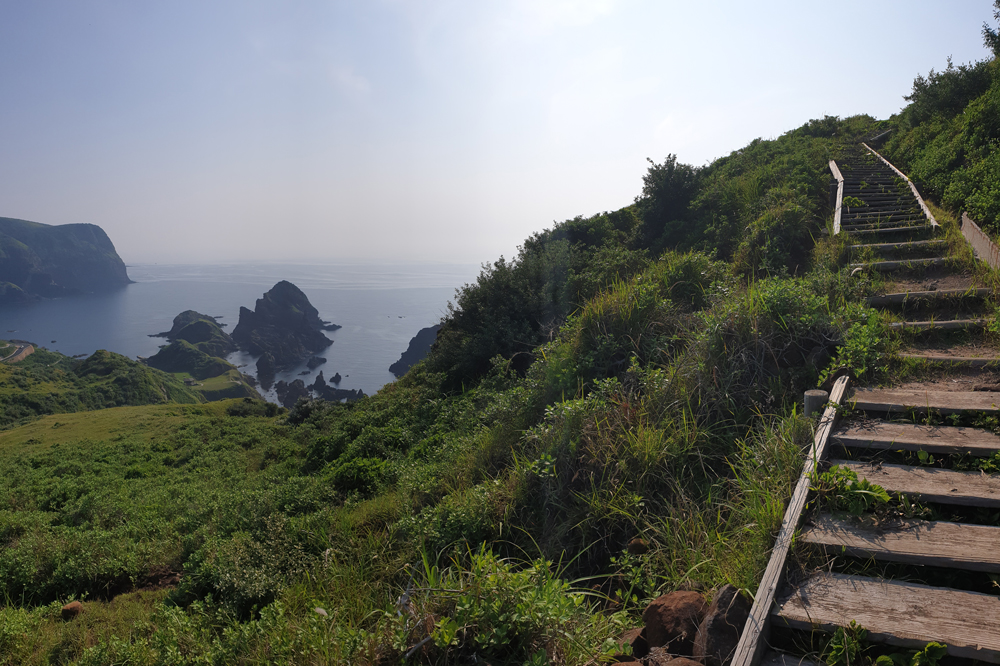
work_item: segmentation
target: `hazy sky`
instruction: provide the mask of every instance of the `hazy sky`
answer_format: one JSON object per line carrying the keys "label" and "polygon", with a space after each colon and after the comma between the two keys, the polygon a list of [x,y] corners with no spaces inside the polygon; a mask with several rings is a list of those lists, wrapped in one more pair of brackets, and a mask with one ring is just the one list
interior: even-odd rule
{"label": "hazy sky", "polygon": [[992,0],[701,1],[584,0],[580,1],[372,0],[354,2],[163,0],[0,0],[0,215],[56,224],[89,221],[106,229],[126,263],[297,259],[320,260],[368,259],[479,262],[512,255],[524,237],[559,220],[627,206],[640,190],[647,156],[659,161],[668,153],[700,166],[758,137],[773,138],[815,117],[867,113],[884,119],[900,109],[916,74],[985,57],[980,25],[992,16]]}

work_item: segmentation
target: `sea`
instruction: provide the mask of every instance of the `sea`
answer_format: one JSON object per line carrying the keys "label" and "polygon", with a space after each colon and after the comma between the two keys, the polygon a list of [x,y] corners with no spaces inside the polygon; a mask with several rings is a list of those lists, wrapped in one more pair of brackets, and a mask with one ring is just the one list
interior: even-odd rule
{"label": "sea", "polygon": [[[167,340],[150,335],[170,330],[174,316],[189,309],[215,317],[230,333],[236,326],[241,305],[253,309],[257,298],[279,281],[286,279],[302,289],[323,320],[342,326],[338,330],[324,332],[334,343],[318,354],[328,362],[311,371],[304,364],[277,375],[276,379],[290,382],[300,377],[309,385],[321,370],[327,379],[339,372],[343,376],[339,388],[360,389],[370,396],[395,378],[388,370],[420,329],[439,323],[460,286],[475,281],[481,266],[469,264],[306,264],[244,263],[218,265],[146,264],[128,265],[128,274],[134,283],[112,292],[0,308],[0,338],[26,340],[73,357],[104,349],[133,358],[153,356]],[[256,375],[255,360],[242,351],[227,358],[245,373]],[[264,397],[277,401],[273,390]]]}

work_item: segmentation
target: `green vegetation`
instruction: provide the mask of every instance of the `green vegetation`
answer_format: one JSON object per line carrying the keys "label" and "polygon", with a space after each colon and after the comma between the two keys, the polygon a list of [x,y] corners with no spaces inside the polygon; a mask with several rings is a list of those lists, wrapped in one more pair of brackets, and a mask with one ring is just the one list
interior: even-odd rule
{"label": "green vegetation", "polygon": [[23,422],[41,415],[92,410],[125,405],[141,405],[171,402],[184,403],[196,403],[204,400],[199,394],[184,385],[183,380],[145,366],[120,355],[101,350],[84,360],[78,361],[55,352],[39,349],[15,365],[0,364],[0,429]]}
{"label": "green vegetation", "polygon": [[[995,237],[1000,231],[1000,60],[995,58],[955,67],[949,58],[946,70],[939,72],[931,71],[926,77],[918,76],[914,83],[908,106],[888,123],[892,132],[882,152],[912,178],[919,188],[953,211],[965,211]],[[984,35],[988,47],[996,49],[995,30],[984,25]]]}
{"label": "green vegetation", "polygon": [[[0,663],[465,663],[474,655],[495,664],[591,663],[611,658],[618,637],[652,596],[690,585],[756,587],[815,426],[795,407],[803,391],[843,370],[875,382],[900,368],[893,356],[899,341],[884,316],[855,302],[886,285],[879,275],[850,276],[846,240],[823,236],[830,226],[828,161],[886,125],[863,117],[815,120],[772,141],[759,140],[701,169],[678,163],[674,155],[649,166],[640,197],[621,210],[568,220],[527,239],[515,258],[486,265],[476,282],[459,289],[430,357],[371,397],[349,405],[303,400],[288,412],[251,398],[196,405],[200,397],[176,378],[105,352],[80,363],[43,351],[0,371],[6,430],[0,432]],[[814,479],[826,503],[858,514],[887,502],[884,491],[834,469]],[[197,348],[204,340],[182,338],[161,351],[164,367],[206,377],[202,391],[226,389],[209,351]],[[853,661],[862,648],[863,628],[836,636],[829,663]],[[70,623],[59,620],[59,606],[74,597],[85,600],[83,613]],[[931,665],[937,653],[929,647],[911,660]],[[914,155],[933,140],[913,133]],[[972,262],[950,230],[959,262]],[[948,92],[935,107],[950,108],[959,92]],[[626,548],[637,537],[645,544],[640,554]],[[200,315],[177,330],[207,323]],[[932,74],[932,97],[944,91]]]}
{"label": "green vegetation", "polygon": [[151,367],[170,373],[186,373],[197,379],[206,379],[226,373],[236,368],[222,359],[209,355],[182,338],[163,348],[155,355],[147,359],[146,363]]}
{"label": "green vegetation", "polygon": [[189,310],[175,317],[171,331],[165,336],[174,341],[185,341],[193,345],[200,351],[215,357],[224,357],[235,350],[236,346],[230,336],[224,332],[214,318]]}
{"label": "green vegetation", "polygon": [[[530,239],[516,262],[497,262],[458,295],[449,336],[403,378],[355,405],[302,401],[285,416],[250,400],[188,407],[164,405],[49,417],[7,432],[0,441],[4,483],[0,522],[10,546],[0,553],[5,625],[23,629],[8,641],[14,661],[54,654],[62,645],[81,662],[117,659],[233,662],[278,659],[364,663],[398,658],[418,645],[425,661],[455,660],[477,652],[502,663],[584,662],[617,649],[613,641],[649,597],[690,583],[754,588],[813,428],[793,407],[801,390],[816,385],[822,367],[868,311],[844,307],[843,271],[822,265],[809,272],[782,238],[764,253],[785,263],[748,272],[725,260],[760,254],[744,243],[714,257],[691,249],[658,251],[642,243],[664,233],[641,216],[648,197],[622,211],[567,222]],[[792,215],[784,197],[793,191],[765,161],[777,142],[796,162],[795,145],[825,155],[849,127],[868,127],[868,120],[828,121],[819,138],[798,131],[730,158],[729,173],[755,183],[737,203],[778,225],[823,207],[802,194],[807,206]],[[98,625],[57,623],[51,605],[77,596],[116,613]],[[164,596],[150,596],[164,572],[181,574],[179,585]],[[636,536],[650,544],[648,553],[631,556],[624,548]],[[821,160],[814,172],[816,192],[826,193]],[[725,187],[706,172],[702,177],[726,200]],[[122,631],[137,615],[147,618],[139,629]],[[709,205],[693,197],[686,215]],[[497,330],[475,321],[482,316],[501,323]]]}

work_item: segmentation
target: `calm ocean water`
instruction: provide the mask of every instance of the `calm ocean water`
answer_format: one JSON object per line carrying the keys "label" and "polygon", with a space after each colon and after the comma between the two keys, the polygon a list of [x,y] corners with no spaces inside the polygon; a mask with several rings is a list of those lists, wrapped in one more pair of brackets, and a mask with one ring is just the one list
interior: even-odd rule
{"label": "calm ocean water", "polygon": [[[438,323],[458,287],[474,280],[480,270],[478,265],[429,264],[389,265],[357,264],[319,265],[289,264],[185,265],[129,265],[128,274],[135,283],[110,294],[45,301],[24,306],[0,308],[0,338],[26,339],[67,355],[88,354],[102,348],[132,357],[153,355],[166,340],[147,336],[170,329],[173,317],[188,308],[210,315],[221,315],[228,332],[236,326],[240,305],[253,309],[256,299],[280,280],[288,280],[302,289],[323,319],[344,326],[340,330],[324,333],[335,342],[321,354],[328,362],[301,378],[309,384],[320,370],[328,378],[338,371],[344,378],[339,388],[364,390],[369,396],[394,378],[388,369],[420,329]],[[254,360],[239,352],[228,358],[245,372],[255,374]],[[278,375],[278,379],[294,380],[305,365]]]}

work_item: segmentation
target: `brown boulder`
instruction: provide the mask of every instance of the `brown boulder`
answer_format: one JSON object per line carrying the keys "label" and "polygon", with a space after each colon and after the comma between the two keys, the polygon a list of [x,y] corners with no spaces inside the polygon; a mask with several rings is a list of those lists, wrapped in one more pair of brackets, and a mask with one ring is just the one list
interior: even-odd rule
{"label": "brown boulder", "polygon": [[644,554],[649,551],[649,546],[647,542],[640,538],[634,538],[627,544],[627,552],[632,555],[636,556]]}
{"label": "brown boulder", "polygon": [[673,655],[691,655],[695,636],[708,607],[701,594],[691,591],[677,591],[660,596],[650,603],[642,614],[645,625],[645,636],[650,649],[657,647],[666,647]]}
{"label": "brown boulder", "polygon": [[68,621],[73,619],[83,611],[83,604],[79,601],[74,601],[63,606],[61,610],[61,616],[64,621]]}
{"label": "brown boulder", "polygon": [[695,640],[693,654],[704,661],[705,666],[724,666],[729,663],[735,651],[751,609],[751,602],[736,587],[727,584],[717,592],[707,614],[699,626]]}

